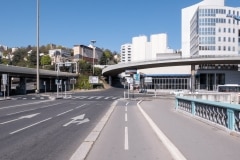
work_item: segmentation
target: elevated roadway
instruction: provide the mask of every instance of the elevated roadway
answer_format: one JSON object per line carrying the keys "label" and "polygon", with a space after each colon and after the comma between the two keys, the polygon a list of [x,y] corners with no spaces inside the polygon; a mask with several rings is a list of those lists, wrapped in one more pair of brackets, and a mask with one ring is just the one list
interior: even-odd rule
{"label": "elevated roadway", "polygon": [[240,64],[240,56],[223,56],[219,57],[215,56],[210,56],[212,57],[204,57],[184,58],[164,59],[153,60],[145,61],[132,62],[126,63],[121,63],[114,65],[109,66],[103,69],[102,74],[105,76],[115,76],[123,72],[125,72],[125,70],[132,69],[139,69],[154,68],[159,67],[178,66],[191,65],[191,66],[203,64]]}
{"label": "elevated roadway", "polygon": [[[33,77],[36,77],[36,70],[35,68],[19,67],[20,66],[4,65],[0,64],[0,74],[10,74],[11,76],[20,77],[18,76],[31,78]],[[40,78],[54,78],[58,76],[59,77],[77,77],[78,75],[74,73],[62,72],[57,73],[56,71],[46,70],[40,69],[39,72]]]}

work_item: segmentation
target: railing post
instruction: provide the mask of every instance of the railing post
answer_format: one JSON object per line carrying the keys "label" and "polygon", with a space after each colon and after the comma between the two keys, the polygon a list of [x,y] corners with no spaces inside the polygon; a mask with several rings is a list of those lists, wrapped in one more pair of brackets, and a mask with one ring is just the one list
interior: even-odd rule
{"label": "railing post", "polygon": [[194,117],[196,112],[195,109],[195,102],[193,100],[191,103],[192,113],[192,114]]}
{"label": "railing post", "polygon": [[175,103],[175,109],[177,110],[179,108],[178,103],[178,98],[176,96]]}
{"label": "railing post", "polygon": [[233,130],[235,130],[234,125],[235,127],[235,118],[234,111],[230,109],[227,109],[227,116],[228,120],[227,118],[228,127],[227,125],[228,129]]}

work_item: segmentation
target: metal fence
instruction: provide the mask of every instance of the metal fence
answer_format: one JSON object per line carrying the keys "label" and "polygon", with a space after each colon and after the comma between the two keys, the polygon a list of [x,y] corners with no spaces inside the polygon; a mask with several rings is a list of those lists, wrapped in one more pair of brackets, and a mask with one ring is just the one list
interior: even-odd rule
{"label": "metal fence", "polygon": [[176,104],[175,108],[189,113],[193,115],[204,119],[224,127],[232,131],[240,132],[240,105],[236,104],[223,103],[205,100],[195,99],[177,96],[176,97]]}

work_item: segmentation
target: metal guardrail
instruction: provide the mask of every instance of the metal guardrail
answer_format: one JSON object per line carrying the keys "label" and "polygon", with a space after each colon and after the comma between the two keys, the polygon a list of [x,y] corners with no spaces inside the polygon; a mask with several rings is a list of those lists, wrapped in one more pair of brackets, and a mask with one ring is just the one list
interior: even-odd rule
{"label": "metal guardrail", "polygon": [[199,117],[217,124],[226,128],[232,131],[240,132],[240,105],[236,104],[232,104],[217,102],[204,100],[188,98],[177,96],[176,97],[176,104],[175,108],[189,113],[195,116]]}

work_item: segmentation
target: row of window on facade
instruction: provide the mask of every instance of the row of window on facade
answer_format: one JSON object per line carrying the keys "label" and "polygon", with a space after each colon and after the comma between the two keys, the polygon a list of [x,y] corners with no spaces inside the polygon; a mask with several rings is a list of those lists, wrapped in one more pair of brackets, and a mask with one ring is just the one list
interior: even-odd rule
{"label": "row of window on facade", "polygon": [[[199,44],[216,44],[216,42],[215,37],[199,37]],[[218,42],[231,42],[235,43],[236,42],[234,37],[218,37]],[[238,42],[240,42],[240,38],[238,38]]]}
{"label": "row of window on facade", "polygon": [[[206,51],[215,51],[216,50],[216,46],[199,46],[199,50]],[[223,46],[218,46],[218,51],[235,51],[236,50],[235,47],[227,46],[229,47]]]}
{"label": "row of window on facade", "polygon": [[[199,16],[215,16],[217,14],[226,14],[226,9],[199,9]],[[239,16],[239,11],[232,10],[228,10],[228,14],[233,14],[234,16],[236,12],[237,16]]]}
{"label": "row of window on facade", "polygon": [[[226,23],[226,19],[224,18],[199,18],[199,21],[198,22],[199,26],[214,26],[218,23],[222,23],[222,24]],[[233,19],[228,19],[228,23],[230,24],[232,24],[230,23],[239,25],[239,21],[237,21]]]}
{"label": "row of window on facade", "polygon": [[[217,29],[213,28],[209,27],[210,28],[206,27],[207,28],[200,27],[198,31],[199,33],[199,35],[216,35],[216,31],[215,30]],[[223,33],[235,33],[235,31],[236,33],[235,28],[218,28],[218,33],[221,33],[223,30]]]}

